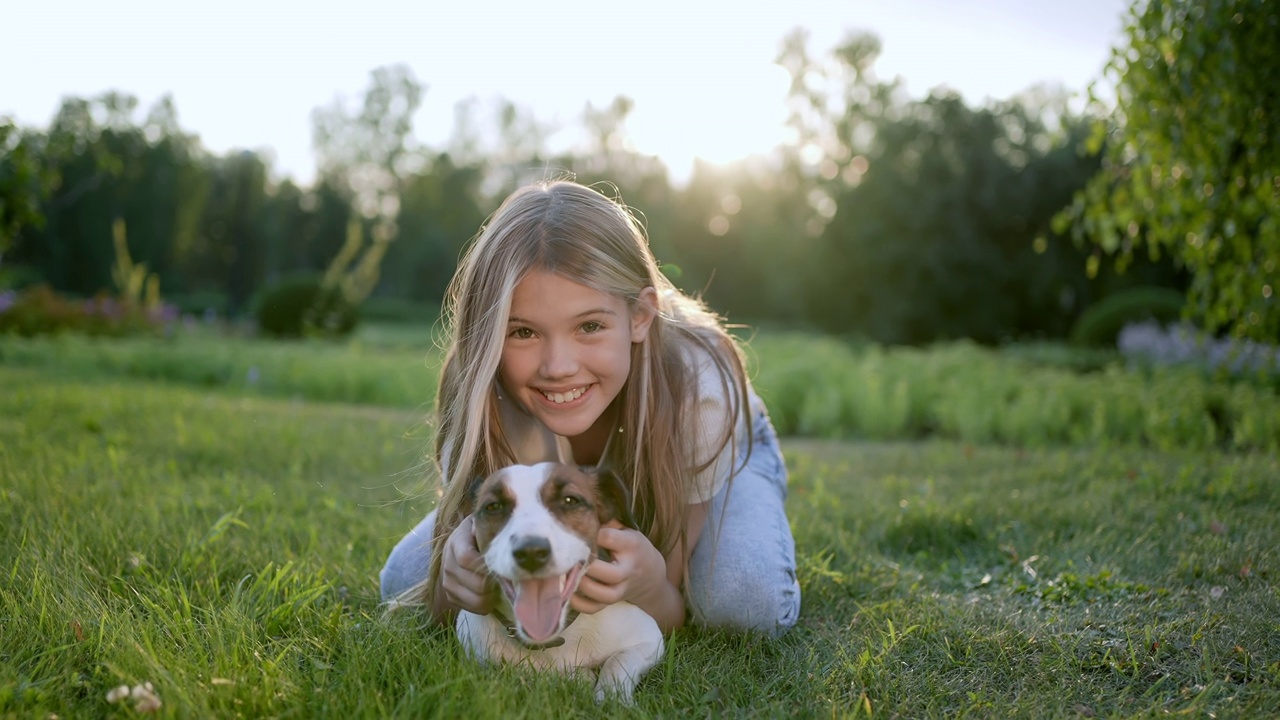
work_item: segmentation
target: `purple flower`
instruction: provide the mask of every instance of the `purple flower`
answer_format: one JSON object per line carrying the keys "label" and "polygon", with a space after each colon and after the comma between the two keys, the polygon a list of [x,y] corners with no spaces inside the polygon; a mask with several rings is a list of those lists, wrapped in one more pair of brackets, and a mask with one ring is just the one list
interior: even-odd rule
{"label": "purple flower", "polygon": [[1188,325],[1180,324],[1166,328],[1155,322],[1145,322],[1129,325],[1122,329],[1117,339],[1117,347],[1121,355],[1132,360],[1159,365],[1189,364],[1212,370],[1223,368],[1234,374],[1261,371],[1280,375],[1280,347],[1247,340],[1217,339]]}

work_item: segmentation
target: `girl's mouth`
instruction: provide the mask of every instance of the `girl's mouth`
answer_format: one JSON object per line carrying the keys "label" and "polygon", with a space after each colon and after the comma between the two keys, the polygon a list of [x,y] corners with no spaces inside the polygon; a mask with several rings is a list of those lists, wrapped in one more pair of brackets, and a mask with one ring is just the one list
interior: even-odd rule
{"label": "girl's mouth", "polygon": [[574,388],[566,392],[551,392],[539,391],[542,396],[549,402],[556,405],[561,405],[573,402],[578,399],[589,390],[591,386],[587,385],[582,387]]}

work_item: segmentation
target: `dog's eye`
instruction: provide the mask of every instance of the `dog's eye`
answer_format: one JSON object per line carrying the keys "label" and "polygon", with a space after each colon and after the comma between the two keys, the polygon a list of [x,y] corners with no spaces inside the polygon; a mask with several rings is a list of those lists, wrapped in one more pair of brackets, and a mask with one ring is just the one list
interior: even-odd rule
{"label": "dog's eye", "polygon": [[574,495],[564,495],[561,500],[562,505],[567,508],[571,508],[579,506],[584,503],[583,499]]}
{"label": "dog's eye", "polygon": [[502,514],[505,510],[505,503],[501,501],[493,501],[486,504],[482,507],[482,511],[486,514]]}

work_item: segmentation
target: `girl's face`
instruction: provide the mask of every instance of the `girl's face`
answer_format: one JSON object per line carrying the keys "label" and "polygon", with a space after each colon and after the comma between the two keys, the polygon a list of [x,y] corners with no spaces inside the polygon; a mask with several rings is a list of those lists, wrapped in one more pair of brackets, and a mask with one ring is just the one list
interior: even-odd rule
{"label": "girl's face", "polygon": [[626,301],[546,271],[534,270],[524,277],[514,290],[499,371],[502,384],[521,406],[556,434],[571,438],[582,436],[597,425],[625,384],[630,372],[631,345],[646,338],[656,304],[656,291],[647,287],[632,310]]}

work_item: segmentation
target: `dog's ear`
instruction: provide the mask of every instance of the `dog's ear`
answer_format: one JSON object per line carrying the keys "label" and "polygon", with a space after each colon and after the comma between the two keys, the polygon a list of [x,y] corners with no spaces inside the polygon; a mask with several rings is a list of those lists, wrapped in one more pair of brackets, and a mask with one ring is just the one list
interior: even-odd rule
{"label": "dog's ear", "polygon": [[639,529],[632,512],[631,505],[631,492],[620,478],[610,470],[603,469],[595,472],[597,483],[597,491],[601,501],[598,510],[599,521],[602,525],[610,520],[616,519],[625,526],[632,529]]}
{"label": "dog's ear", "polygon": [[470,511],[474,511],[477,500],[480,490],[484,483],[486,477],[482,475],[478,475],[470,480],[467,490],[467,507]]}

